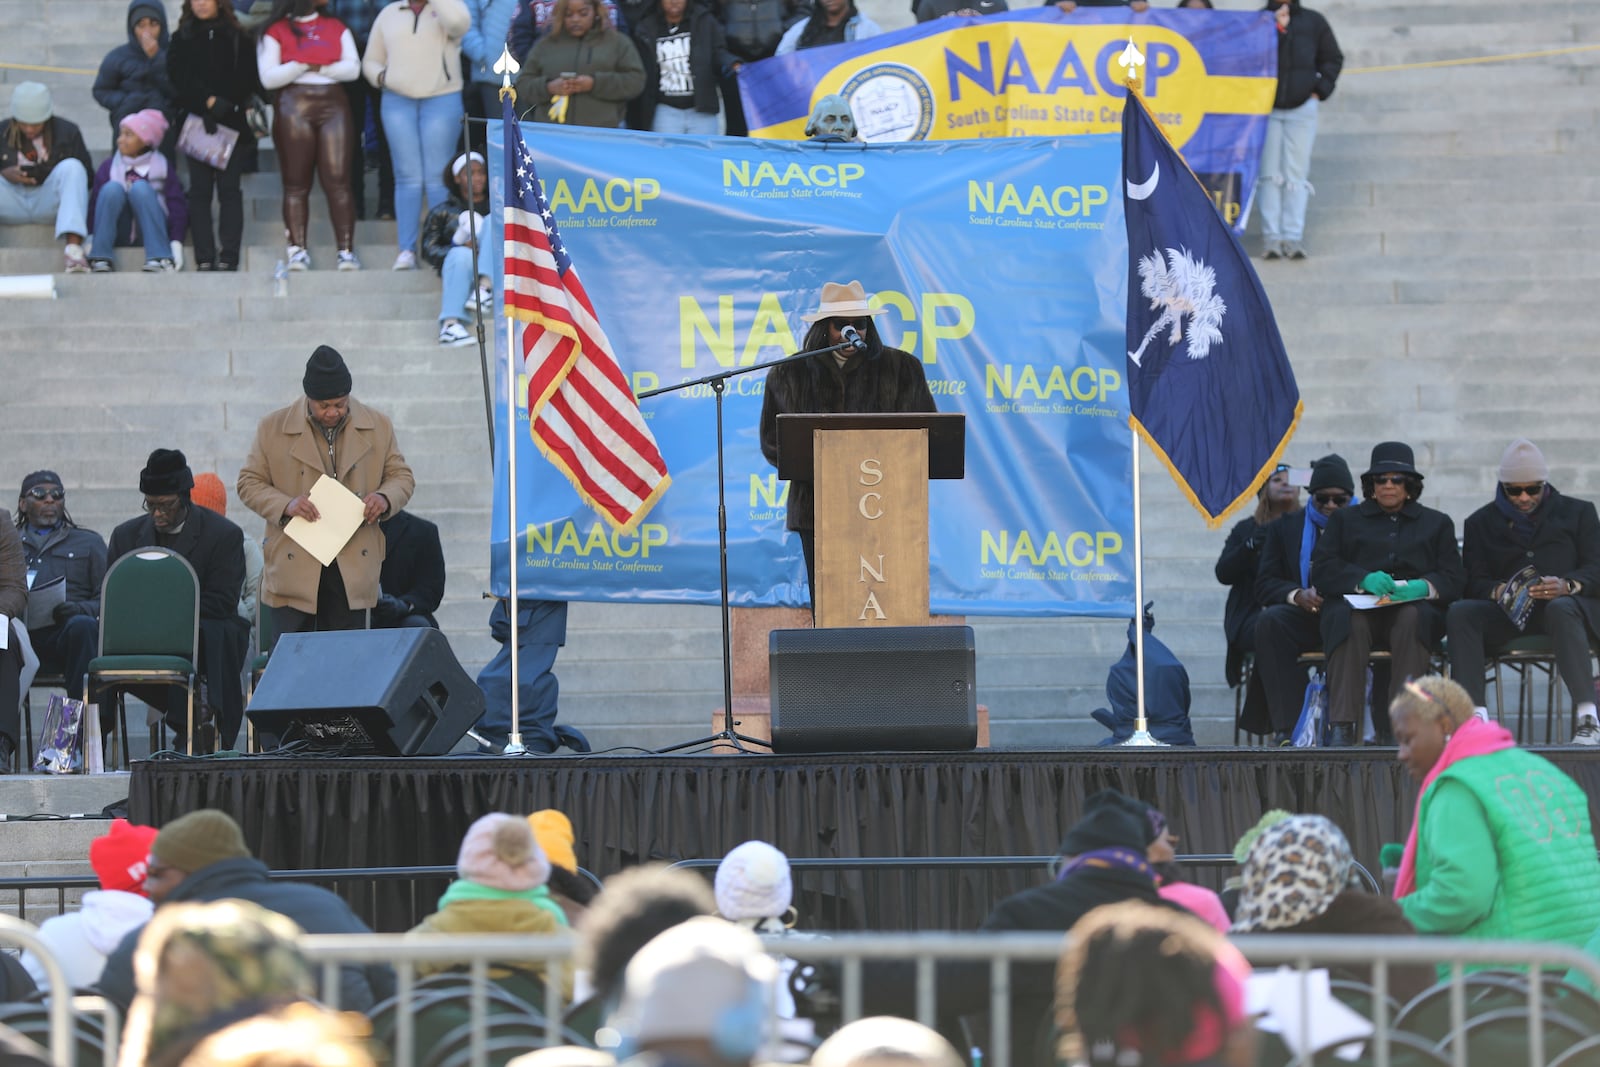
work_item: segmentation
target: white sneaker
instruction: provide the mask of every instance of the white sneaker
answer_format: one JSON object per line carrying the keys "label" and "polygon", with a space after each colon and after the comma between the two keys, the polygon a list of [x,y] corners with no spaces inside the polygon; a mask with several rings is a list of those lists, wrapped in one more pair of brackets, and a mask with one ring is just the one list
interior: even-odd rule
{"label": "white sneaker", "polygon": [[469,296],[464,305],[464,310],[471,314],[481,313],[486,315],[492,313],[493,305],[493,298],[492,291],[486,287],[480,287]]}
{"label": "white sneaker", "polygon": [[171,252],[171,258],[174,264],[174,270],[182,271],[185,264],[184,246],[182,240],[171,240],[169,244]]}
{"label": "white sneaker", "polygon": [[358,271],[362,269],[362,265],[354,250],[340,250],[338,254],[337,271]]}
{"label": "white sneaker", "polygon": [[392,271],[406,271],[415,270],[417,266],[415,254],[409,250],[402,250],[397,256],[392,267]]}
{"label": "white sneaker", "polygon": [[445,346],[461,346],[473,343],[474,337],[457,321],[447,321],[441,328],[439,334],[439,344]]}
{"label": "white sneaker", "polygon": [[1573,744],[1583,746],[1593,746],[1600,745],[1600,720],[1593,718],[1584,717],[1579,719],[1572,740]]}
{"label": "white sneaker", "polygon": [[90,265],[82,244],[77,242],[64,245],[63,253],[65,273],[86,273],[90,271]]}
{"label": "white sneaker", "polygon": [[287,270],[297,272],[308,271],[311,267],[310,257],[306,249],[300,246],[288,245],[287,250]]}

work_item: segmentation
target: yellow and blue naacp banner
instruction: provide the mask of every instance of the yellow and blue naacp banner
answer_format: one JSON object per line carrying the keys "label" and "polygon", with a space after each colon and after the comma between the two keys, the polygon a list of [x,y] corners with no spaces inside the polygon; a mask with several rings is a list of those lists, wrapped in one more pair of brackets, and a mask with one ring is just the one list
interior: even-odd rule
{"label": "yellow and blue naacp banner", "polygon": [[1146,57],[1144,98],[1169,139],[1177,146],[1230,225],[1242,228],[1257,176],[1261,149],[1276,87],[1277,33],[1271,13],[1154,8],[1136,16],[1124,8],[1081,8],[1066,16],[1052,5],[986,17],[946,18],[850,43],[804,50],[744,66],[738,78],[751,136],[799,140],[816,101],[835,93],[849,100],[862,138],[872,143],[979,138],[1057,136],[1118,133],[1125,94],[1116,60],[1131,37]]}
{"label": "yellow and blue naacp banner", "polygon": [[[920,356],[939,408],[967,416],[966,479],[930,483],[932,609],[971,614],[1128,616],[1132,600],[1130,441],[1124,341],[1127,263],[1118,136],[868,146],[678,137],[531,124],[523,127],[557,224],[625,373],[639,392],[795,353],[825,282],[859,279],[888,313],[876,319],[885,343]],[[719,595],[715,397],[707,386],[645,399],[641,406],[671,472],[672,485],[632,534],[617,534],[580,501],[566,479],[537,453],[522,413],[517,433],[518,595],[550,600],[718,603]],[[735,606],[804,604],[807,586],[799,540],[784,529],[787,488],[760,452],[758,429],[766,371],[730,378],[724,401],[730,585]],[[491,586],[508,591],[506,432],[498,425]],[[502,190],[500,124],[490,124],[488,155],[496,217]],[[500,421],[505,413],[505,330],[498,319]]]}

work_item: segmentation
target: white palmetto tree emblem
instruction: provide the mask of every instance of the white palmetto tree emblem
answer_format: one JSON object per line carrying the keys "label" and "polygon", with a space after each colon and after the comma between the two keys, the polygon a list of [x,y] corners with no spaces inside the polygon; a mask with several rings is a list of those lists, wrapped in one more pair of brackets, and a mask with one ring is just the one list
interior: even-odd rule
{"label": "white palmetto tree emblem", "polygon": [[1168,248],[1164,261],[1159,250],[1139,259],[1138,267],[1143,295],[1151,301],[1151,310],[1161,309],[1161,314],[1148,329],[1137,351],[1127,354],[1139,366],[1147,346],[1164,327],[1170,326],[1169,345],[1176,346],[1184,340],[1185,321],[1188,316],[1187,356],[1193,360],[1206,358],[1212,345],[1222,342],[1221,322],[1226,312],[1226,303],[1215,292],[1215,271],[1185,250]]}

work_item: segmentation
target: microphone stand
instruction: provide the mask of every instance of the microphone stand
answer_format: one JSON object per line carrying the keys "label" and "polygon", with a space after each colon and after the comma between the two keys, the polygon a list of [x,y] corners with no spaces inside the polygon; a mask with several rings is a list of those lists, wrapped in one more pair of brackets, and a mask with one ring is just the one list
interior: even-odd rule
{"label": "microphone stand", "polygon": [[638,393],[639,400],[703,385],[709,386],[715,397],[718,539],[720,574],[721,638],[724,708],[724,725],[722,730],[706,737],[665,747],[657,751],[663,754],[725,741],[740,752],[746,752],[744,743],[771,748],[771,742],[738,733],[734,716],[732,688],[730,592],[728,573],[727,518],[725,498],[725,457],[723,403],[726,381],[731,378],[782,364],[857,347],[855,341],[847,340],[840,344],[793,354],[779,359],[757,363]]}

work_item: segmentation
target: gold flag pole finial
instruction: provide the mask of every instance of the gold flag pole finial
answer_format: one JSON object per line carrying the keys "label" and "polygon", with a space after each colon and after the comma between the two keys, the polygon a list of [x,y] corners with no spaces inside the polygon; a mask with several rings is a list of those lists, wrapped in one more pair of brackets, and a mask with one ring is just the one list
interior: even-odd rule
{"label": "gold flag pole finial", "polygon": [[1142,68],[1145,63],[1145,57],[1138,49],[1130,35],[1127,46],[1119,56],[1117,62],[1124,70],[1123,83],[1129,88],[1135,90],[1139,89],[1142,79]]}
{"label": "gold flag pole finial", "polygon": [[495,63],[492,69],[496,73],[502,75],[502,84],[499,93],[501,100],[509,96],[514,106],[516,102],[516,92],[513,86],[513,80],[520,70],[520,65],[513,57],[509,50],[509,45],[504,45],[501,56]]}

